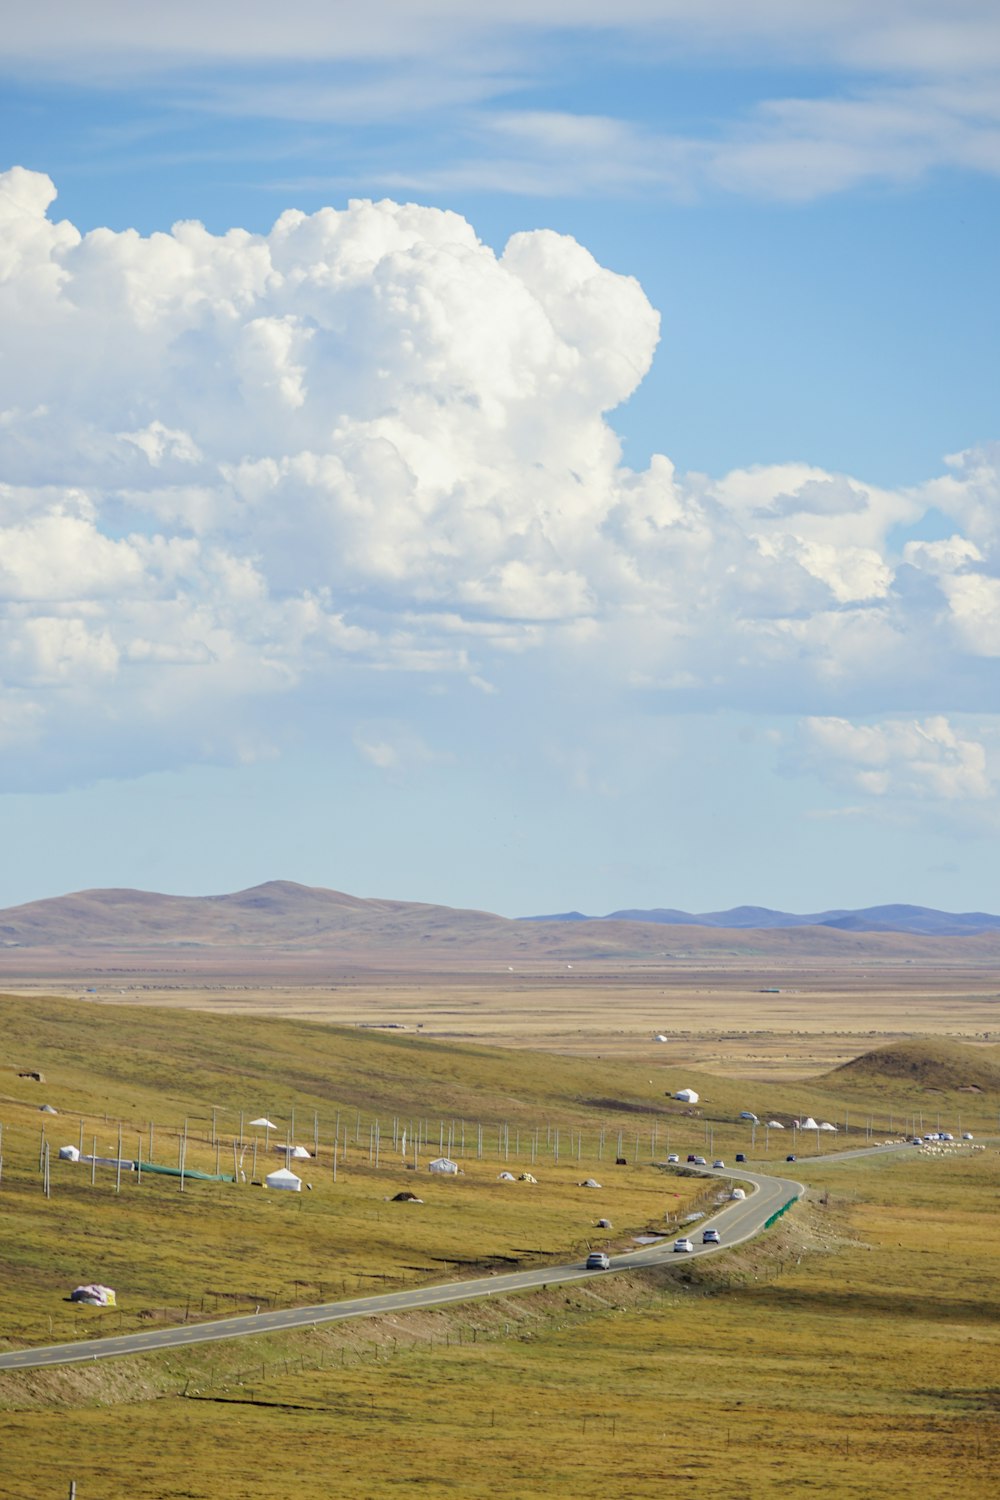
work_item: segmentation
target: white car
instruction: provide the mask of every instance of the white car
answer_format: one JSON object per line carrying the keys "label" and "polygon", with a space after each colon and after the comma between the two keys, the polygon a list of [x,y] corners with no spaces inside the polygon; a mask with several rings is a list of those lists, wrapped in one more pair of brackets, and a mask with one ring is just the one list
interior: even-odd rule
{"label": "white car", "polygon": [[713,1163],[713,1169],[725,1169],[725,1162],[721,1159],[716,1159]]}
{"label": "white car", "polygon": [[667,1158],[667,1164],[679,1164],[679,1155],[676,1153],[670,1153]]}
{"label": "white car", "polygon": [[673,1252],[686,1253],[692,1253],[694,1249],[693,1242],[688,1238],[682,1237],[675,1240],[673,1247]]}
{"label": "white car", "polygon": [[712,1228],[708,1228],[703,1231],[702,1240],[702,1244],[721,1244],[720,1234],[718,1230]]}
{"label": "white car", "polygon": [[586,1269],[610,1270],[610,1259],[607,1253],[602,1251],[591,1251],[588,1255],[586,1263]]}

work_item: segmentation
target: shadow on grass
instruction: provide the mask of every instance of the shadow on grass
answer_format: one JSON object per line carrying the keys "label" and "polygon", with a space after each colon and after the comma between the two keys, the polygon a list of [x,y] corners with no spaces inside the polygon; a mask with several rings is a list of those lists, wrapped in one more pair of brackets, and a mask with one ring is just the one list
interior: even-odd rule
{"label": "shadow on grass", "polygon": [[808,1291],[783,1287],[780,1282],[762,1286],[703,1286],[708,1295],[725,1296],[751,1306],[786,1312],[790,1311],[866,1318],[891,1318],[927,1321],[968,1321],[996,1323],[1000,1318],[993,1296],[984,1285],[982,1299],[971,1296],[943,1296],[933,1291],[922,1291],[916,1284],[902,1288],[863,1289],[830,1287]]}

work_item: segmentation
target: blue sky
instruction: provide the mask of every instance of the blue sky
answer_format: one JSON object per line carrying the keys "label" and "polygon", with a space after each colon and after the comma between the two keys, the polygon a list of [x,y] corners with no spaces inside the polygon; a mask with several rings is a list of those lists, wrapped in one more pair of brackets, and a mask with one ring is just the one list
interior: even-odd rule
{"label": "blue sky", "polygon": [[9,338],[0,374],[0,758],[4,904],[101,884],[204,894],[280,876],[353,891],[521,912],[665,905],[701,910],[748,902],[805,910],[893,901],[1000,910],[993,846],[1000,824],[1000,492],[996,372],[1000,23],[986,3],[795,4],[634,0],[524,5],[374,4],[349,15],[325,3],[177,5],[156,16],[112,0],[82,8],[50,0],[14,21],[3,67],[0,297]]}

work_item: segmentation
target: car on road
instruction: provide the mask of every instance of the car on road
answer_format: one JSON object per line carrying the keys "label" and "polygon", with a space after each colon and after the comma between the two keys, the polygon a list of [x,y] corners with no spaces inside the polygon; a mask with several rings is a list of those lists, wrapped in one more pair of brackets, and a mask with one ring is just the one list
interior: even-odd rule
{"label": "car on road", "polygon": [[966,1141],[972,1141],[974,1137],[972,1132],[967,1131],[962,1133],[962,1139]]}
{"label": "car on road", "polygon": [[668,1164],[679,1164],[679,1155],[676,1153],[670,1153],[667,1158]]}
{"label": "car on road", "polygon": [[694,1158],[694,1164],[701,1165],[707,1165],[706,1159],[704,1156],[696,1155]]}
{"label": "car on road", "polygon": [[695,1248],[690,1238],[682,1237],[675,1240],[673,1247],[673,1252],[686,1253],[692,1253]]}
{"label": "car on road", "polygon": [[747,1159],[745,1153],[737,1152],[735,1157],[736,1163],[745,1163]]}
{"label": "car on road", "polygon": [[721,1159],[716,1159],[713,1163],[713,1169],[725,1169],[725,1162]]}
{"label": "car on road", "polygon": [[698,1159],[697,1155],[693,1153],[689,1153],[686,1159],[688,1163],[695,1163]]}
{"label": "car on road", "polygon": [[600,1251],[593,1251],[588,1254],[586,1262],[586,1269],[606,1270],[610,1270],[610,1259],[607,1253]]}
{"label": "car on road", "polygon": [[719,1230],[708,1228],[703,1232],[702,1239],[702,1244],[721,1244]]}
{"label": "car on road", "polygon": [[796,1162],[796,1154],[788,1154],[786,1157],[786,1162]]}

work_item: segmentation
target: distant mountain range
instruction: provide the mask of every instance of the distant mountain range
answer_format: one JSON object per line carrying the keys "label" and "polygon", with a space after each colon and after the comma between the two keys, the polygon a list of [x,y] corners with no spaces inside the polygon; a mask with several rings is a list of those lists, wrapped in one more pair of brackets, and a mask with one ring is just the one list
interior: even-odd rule
{"label": "distant mountain range", "polygon": [[754,907],[697,915],[671,910],[621,910],[601,919],[574,912],[542,918],[509,919],[492,913],[397,900],[369,899],[280,880],[235,893],[200,897],[183,897],[126,889],[88,890],[0,911],[0,982],[34,977],[119,975],[128,982],[154,977],[162,984],[196,974],[213,982],[330,982],[332,976],[354,972],[451,971],[523,974],[532,967],[554,963],[563,969],[589,964],[663,968],[858,963],[1000,964],[1000,917],[977,913],[954,915],[919,907],[891,906],[801,916]]}
{"label": "distant mountain range", "polygon": [[928,936],[961,936],[1000,930],[1000,916],[982,912],[950,913],[915,905],[895,904],[856,909],[838,909],[802,915],[756,906],[741,906],[724,911],[695,914],[671,908],[617,910],[602,917],[592,917],[576,911],[559,914],[527,917],[519,920],[534,922],[628,921],[672,926],[701,927],[735,930],[768,930],[804,927],[825,927],[847,932],[892,932]]}

